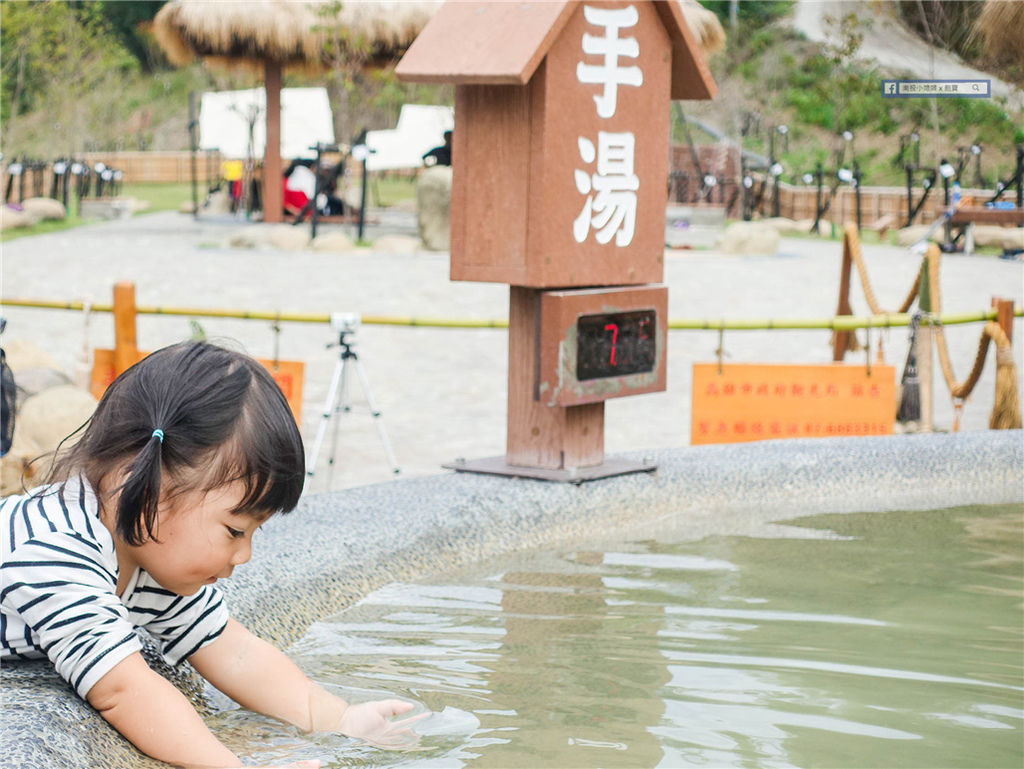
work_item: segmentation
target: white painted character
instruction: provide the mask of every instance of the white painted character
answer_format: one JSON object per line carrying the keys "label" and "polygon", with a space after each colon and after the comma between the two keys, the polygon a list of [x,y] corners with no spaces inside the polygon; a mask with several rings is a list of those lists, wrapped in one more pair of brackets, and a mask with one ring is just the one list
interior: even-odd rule
{"label": "white painted character", "polygon": [[577,63],[577,78],[580,83],[603,85],[602,92],[594,96],[598,117],[610,118],[616,113],[618,85],[640,86],[643,82],[643,73],[637,65],[624,66],[619,63],[619,57],[636,59],[639,55],[639,44],[634,37],[619,38],[619,30],[637,25],[639,16],[635,7],[631,5],[621,9],[606,9],[584,6],[584,16],[587,23],[605,28],[605,36],[582,35],[582,53],[591,56],[604,56],[603,63],[596,64]]}
{"label": "white painted character", "polygon": [[635,230],[639,178],[634,171],[634,154],[635,138],[632,132],[617,133],[599,132],[597,147],[587,138],[577,137],[580,158],[588,165],[596,161],[596,173],[592,174],[580,169],[575,169],[575,182],[578,191],[587,197],[580,213],[573,223],[573,235],[577,243],[583,243],[593,227],[596,241],[603,245],[609,243],[614,236],[616,246],[623,247],[631,243]]}

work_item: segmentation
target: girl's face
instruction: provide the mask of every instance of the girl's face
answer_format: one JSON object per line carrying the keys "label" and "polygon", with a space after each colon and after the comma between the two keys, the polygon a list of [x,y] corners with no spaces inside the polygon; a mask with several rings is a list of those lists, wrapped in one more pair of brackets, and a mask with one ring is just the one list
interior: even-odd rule
{"label": "girl's face", "polygon": [[230,576],[235,567],[248,561],[251,556],[253,535],[269,516],[258,517],[231,512],[243,497],[244,487],[240,480],[206,492],[185,492],[159,504],[154,537],[137,547],[128,546],[128,555],[135,565],[143,567],[164,589],[185,596],[195,594],[202,586]]}

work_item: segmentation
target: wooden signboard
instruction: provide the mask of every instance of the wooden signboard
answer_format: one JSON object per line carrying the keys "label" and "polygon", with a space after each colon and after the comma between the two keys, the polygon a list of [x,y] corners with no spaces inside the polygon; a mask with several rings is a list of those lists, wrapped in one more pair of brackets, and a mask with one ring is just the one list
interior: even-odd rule
{"label": "wooden signboard", "polygon": [[643,286],[639,287],[546,291],[540,293],[540,327],[541,331],[537,399],[548,406],[571,406],[602,401],[611,398],[666,390],[665,344],[667,329],[667,286]]}
{"label": "wooden signboard", "polygon": [[[302,393],[304,374],[304,363],[300,361],[257,359],[269,372],[282,391],[290,407],[297,424],[301,426]],[[99,399],[116,377],[114,350],[98,348],[94,350],[94,359],[90,383],[90,391],[95,398]],[[135,363],[143,359],[149,353],[138,351]]]}
{"label": "wooden signboard", "polygon": [[395,69],[401,80],[456,83],[451,212],[451,278],[457,280],[496,282],[535,288],[644,284],[662,281],[670,102],[671,98],[708,99],[715,88],[676,2],[594,2],[492,3],[448,2],[437,12]]}
{"label": "wooden signboard", "polygon": [[708,363],[693,365],[691,425],[690,445],[808,437],[817,438],[892,434],[896,408],[894,367],[883,365],[864,366],[837,363],[814,365],[792,364],[723,364]]}
{"label": "wooden signboard", "polygon": [[510,284],[508,426],[505,458],[465,463],[457,469],[578,481],[582,467],[590,478],[651,468],[604,461],[604,399],[665,388],[665,290],[662,281],[670,108],[671,99],[709,99],[716,89],[677,2],[550,1],[546,2],[445,2],[395,67],[399,80],[455,84],[450,254],[452,279]]}

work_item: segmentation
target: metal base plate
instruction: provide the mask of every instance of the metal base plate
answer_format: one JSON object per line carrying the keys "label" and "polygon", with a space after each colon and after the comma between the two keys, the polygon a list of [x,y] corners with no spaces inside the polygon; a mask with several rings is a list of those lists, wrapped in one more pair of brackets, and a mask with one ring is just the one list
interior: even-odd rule
{"label": "metal base plate", "polygon": [[640,472],[650,472],[658,469],[655,464],[608,456],[602,464],[587,467],[564,469],[554,469],[511,465],[507,464],[503,456],[470,460],[459,459],[442,465],[443,468],[457,471],[558,482],[580,484],[587,481]]}

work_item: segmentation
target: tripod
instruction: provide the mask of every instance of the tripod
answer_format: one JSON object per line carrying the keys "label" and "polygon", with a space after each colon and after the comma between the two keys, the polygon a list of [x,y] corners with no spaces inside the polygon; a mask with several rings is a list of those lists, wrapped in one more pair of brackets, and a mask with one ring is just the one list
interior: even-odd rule
{"label": "tripod", "polygon": [[[339,358],[334,369],[328,393],[307,467],[307,477],[313,477],[319,454],[327,428],[333,415],[343,411],[348,412],[352,410],[348,395],[348,378],[349,364],[353,364],[358,376],[389,463],[395,475],[400,472],[393,454],[392,449],[381,419],[381,413],[374,401],[367,376],[348,336],[355,331],[350,327],[340,329],[338,345],[328,345],[329,348],[336,346],[340,348]],[[328,461],[329,472],[328,486],[333,470],[337,447],[339,423],[335,421],[330,453]]]}

